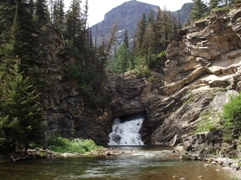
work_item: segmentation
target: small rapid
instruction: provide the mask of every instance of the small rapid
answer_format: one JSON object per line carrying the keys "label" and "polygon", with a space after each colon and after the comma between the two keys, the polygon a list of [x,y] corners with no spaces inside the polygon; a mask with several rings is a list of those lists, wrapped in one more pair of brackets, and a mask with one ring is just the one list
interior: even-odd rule
{"label": "small rapid", "polygon": [[115,118],[112,125],[112,131],[109,135],[109,141],[108,145],[144,145],[144,144],[139,133],[140,129],[141,129],[144,118],[139,118],[122,122],[121,121],[119,118]]}

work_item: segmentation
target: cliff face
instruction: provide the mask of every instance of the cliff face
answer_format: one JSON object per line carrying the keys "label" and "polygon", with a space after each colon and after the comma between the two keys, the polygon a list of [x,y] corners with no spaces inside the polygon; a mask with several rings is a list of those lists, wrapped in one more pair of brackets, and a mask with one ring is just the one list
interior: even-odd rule
{"label": "cliff face", "polygon": [[237,94],[241,89],[241,8],[234,8],[228,13],[217,11],[207,18],[199,21],[190,26],[183,29],[179,32],[179,39],[171,43],[166,51],[167,59],[162,72],[152,72],[156,80],[152,83],[148,82],[145,78],[141,78],[130,72],[120,75],[107,72],[107,77],[106,92],[111,99],[111,103],[110,107],[105,109],[91,108],[85,104],[78,91],[76,82],[64,80],[62,72],[65,66],[74,62],[74,60],[64,54],[64,44],[62,39],[57,30],[51,28],[47,28],[46,33],[42,38],[43,51],[47,54],[42,71],[42,75],[45,82],[45,87],[43,95],[43,105],[48,125],[48,134],[60,134],[65,137],[92,138],[97,144],[106,145],[109,140],[108,134],[111,132],[111,122],[113,118],[136,114],[140,113],[144,114],[145,118],[141,132],[142,138],[145,144],[165,144],[172,145],[181,141],[185,134],[189,134],[195,130],[198,122],[202,121],[206,114],[212,121],[218,121],[217,115],[222,109],[223,104],[228,101],[229,94]]}
{"label": "cliff face", "polygon": [[[197,123],[202,120],[208,114],[209,118],[214,121],[218,120],[217,114],[221,111],[223,104],[227,102],[230,94],[237,94],[241,89],[241,48],[240,32],[241,27],[240,18],[241,12],[241,8],[234,8],[229,13],[217,11],[207,18],[199,21],[190,26],[183,29],[179,32],[179,39],[171,43],[166,51],[167,59],[163,73],[152,72],[155,77],[155,83],[149,83],[144,79],[140,79],[131,73],[126,73],[120,77],[117,81],[110,79],[110,87],[112,94],[112,108],[117,117],[124,114],[143,112],[146,114],[145,120],[141,131],[142,137],[145,143],[156,144],[166,144],[171,145],[181,141],[183,136],[195,131]],[[116,91],[116,87],[122,87],[122,90]],[[129,91],[129,97],[124,95]]]}
{"label": "cliff face", "polygon": [[[169,111],[168,117],[164,120],[163,124],[156,129],[152,135],[152,143],[172,143],[173,138],[181,139],[183,135],[194,132],[197,122],[204,120],[206,114],[213,121],[218,121],[218,112],[222,111],[223,104],[226,103],[230,94],[237,94],[237,91],[240,91],[240,76],[241,70],[240,45],[240,18],[241,8],[234,8],[228,13],[217,11],[207,18],[194,23],[192,26],[184,28],[180,33],[181,37],[179,41],[174,42],[170,44],[167,50],[167,59],[164,70],[164,86],[160,88],[160,93],[166,95],[173,97],[176,104],[172,111]],[[174,98],[178,95],[180,98]]]}
{"label": "cliff face", "polygon": [[73,64],[75,60],[67,55],[64,48],[64,42],[57,29],[48,27],[45,32],[45,33],[41,39],[43,51],[47,56],[43,61],[43,66],[41,74],[44,81],[44,88],[42,93],[43,105],[46,121],[47,119],[48,133],[49,135],[58,134],[64,137],[71,138],[93,139],[98,144],[105,145],[109,141],[108,134],[111,130],[111,123],[107,120],[110,116],[110,111],[96,108],[90,108],[84,101],[79,92],[77,84],[74,80],[64,80],[64,70],[67,65]]}

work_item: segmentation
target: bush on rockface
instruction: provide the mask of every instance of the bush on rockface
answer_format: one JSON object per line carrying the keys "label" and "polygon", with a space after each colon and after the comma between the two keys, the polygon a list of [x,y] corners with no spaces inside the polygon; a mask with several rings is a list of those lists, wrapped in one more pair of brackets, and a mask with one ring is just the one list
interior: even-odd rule
{"label": "bush on rockface", "polygon": [[230,101],[226,104],[224,105],[223,109],[223,113],[221,114],[221,118],[225,120],[223,124],[224,129],[223,138],[223,139],[227,141],[231,141],[235,135],[236,136],[238,137],[240,136],[241,128],[241,93],[239,93],[239,95],[230,97]]}
{"label": "bush on rockface", "polygon": [[217,129],[217,124],[218,124],[216,119],[212,119],[210,115],[210,112],[205,112],[207,113],[201,113],[200,115],[201,121],[198,122],[197,125],[196,131],[193,133],[195,134],[203,132],[214,131]]}

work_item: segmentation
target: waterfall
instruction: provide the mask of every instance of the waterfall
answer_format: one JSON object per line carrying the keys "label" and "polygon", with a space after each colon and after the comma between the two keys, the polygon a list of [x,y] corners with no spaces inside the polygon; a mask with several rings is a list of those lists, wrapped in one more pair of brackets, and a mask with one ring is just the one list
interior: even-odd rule
{"label": "waterfall", "polygon": [[110,139],[108,145],[144,145],[144,144],[141,139],[141,137],[139,133],[139,129],[140,130],[144,119],[142,118],[138,118],[131,120],[123,122],[119,121],[121,120],[117,118],[115,118],[113,122],[112,128],[112,132],[109,135]]}

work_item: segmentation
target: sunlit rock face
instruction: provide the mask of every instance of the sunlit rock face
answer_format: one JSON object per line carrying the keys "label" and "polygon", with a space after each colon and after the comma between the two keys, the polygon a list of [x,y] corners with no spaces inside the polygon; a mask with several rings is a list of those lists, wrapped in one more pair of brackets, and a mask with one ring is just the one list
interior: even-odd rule
{"label": "sunlit rock face", "polygon": [[[240,75],[241,71],[241,47],[241,43],[240,39],[241,35],[241,22],[240,18],[241,8],[233,8],[229,13],[225,13],[217,11],[205,19],[199,21],[190,26],[180,30],[178,39],[169,44],[166,53],[167,59],[163,64],[163,71],[152,71],[151,73],[155,78],[155,82],[149,82],[146,78],[141,78],[131,72],[119,76],[109,73],[109,92],[112,98],[111,108],[113,114],[119,115],[144,111],[147,114],[142,126],[141,133],[144,144],[165,144],[172,145],[181,141],[181,136],[188,134],[194,131],[198,121],[202,120],[199,114],[205,114],[209,113],[211,118],[215,118],[215,109],[212,105],[216,96],[221,96],[226,97],[229,90],[240,91],[241,89]],[[215,105],[217,109],[222,109],[223,102]]]}
{"label": "sunlit rock face", "polygon": [[240,52],[241,43],[240,38],[241,33],[240,28],[241,27],[240,18],[241,8],[233,8],[228,14],[217,11],[205,19],[196,22],[192,25],[181,30],[179,40],[174,42],[169,45],[166,53],[167,57],[164,70],[164,86],[160,87],[161,94],[166,96],[173,105],[168,110],[162,124],[152,133],[152,143],[163,144],[175,144],[173,140],[181,142],[182,136],[195,131],[197,122],[202,121],[203,117],[199,114],[209,114],[210,119],[217,119],[216,114],[220,112],[225,101],[221,101],[212,106],[217,96],[228,97],[229,90],[240,91],[240,67],[241,63]]}

